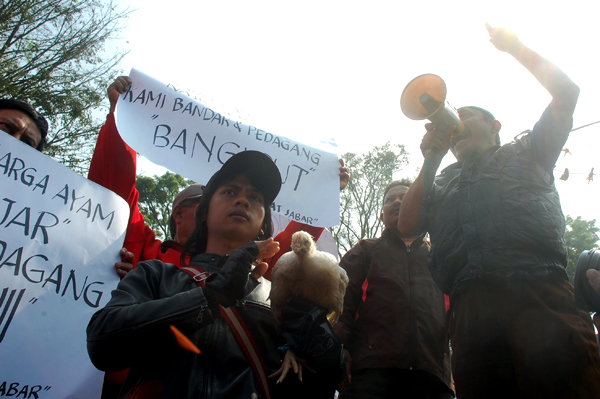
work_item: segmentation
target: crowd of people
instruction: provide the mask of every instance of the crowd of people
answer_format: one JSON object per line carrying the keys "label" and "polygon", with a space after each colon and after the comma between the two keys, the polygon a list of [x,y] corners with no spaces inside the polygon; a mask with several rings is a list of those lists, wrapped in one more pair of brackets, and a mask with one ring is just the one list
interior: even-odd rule
{"label": "crowd of people", "polygon": [[[303,229],[318,239],[323,229],[292,221],[277,237],[272,237],[271,206],[283,183],[277,167],[269,157],[257,151],[243,151],[229,158],[205,185],[194,184],[184,189],[174,200],[169,221],[170,239],[160,242],[146,224],[138,208],[139,194],[135,187],[137,153],[120,138],[113,115],[118,98],[132,84],[128,77],[118,77],[108,89],[110,112],[100,132],[90,168],[89,179],[117,193],[129,203],[130,214],[121,261],[114,264],[121,279],[108,304],[91,318],[87,331],[89,356],[95,367],[106,372],[102,398],[333,398],[338,390],[341,398],[545,398],[600,398],[600,357],[590,314],[578,309],[566,273],[565,221],[554,182],[553,167],[569,135],[580,89],[560,69],[522,43],[515,34],[505,28],[488,28],[491,44],[523,65],[551,95],[553,99],[531,131],[508,144],[500,145],[500,122],[487,110],[472,105],[457,109],[464,128],[450,131],[429,123],[420,147],[427,164],[415,180],[391,181],[384,191],[380,216],[385,227],[381,237],[361,240],[339,261],[349,278],[340,321],[331,327],[322,308],[298,298],[282,309],[280,323],[269,309],[270,274],[279,256],[289,250],[293,233]],[[0,130],[42,152],[48,130],[47,121],[29,104],[15,100],[0,100]],[[295,361],[283,361],[291,342],[305,342]],[[457,161],[438,173],[441,161],[450,149]],[[342,161],[340,168],[340,190],[344,189],[350,177]],[[600,273],[591,270],[587,277],[600,294]]]}

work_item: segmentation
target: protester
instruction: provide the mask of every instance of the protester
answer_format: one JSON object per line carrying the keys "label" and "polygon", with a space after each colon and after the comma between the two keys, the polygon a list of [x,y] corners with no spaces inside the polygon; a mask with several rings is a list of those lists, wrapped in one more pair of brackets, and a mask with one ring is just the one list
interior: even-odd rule
{"label": "protester", "polygon": [[[123,141],[117,129],[114,113],[119,95],[126,92],[132,81],[126,76],[119,76],[109,87],[107,91],[110,107],[106,122],[100,131],[90,166],[88,178],[93,181],[111,190],[126,200],[130,207],[130,214],[123,248],[121,252],[122,261],[115,263],[117,273],[123,278],[139,261],[157,259],[167,263],[180,265],[182,247],[196,226],[195,215],[202,197],[203,185],[194,184],[181,191],[175,199],[172,208],[172,213],[169,220],[170,239],[163,241],[157,239],[152,229],[146,225],[138,206],[139,192],[135,187],[136,179],[137,153]],[[291,221],[287,228],[276,237],[283,249],[269,262],[270,266],[263,276],[270,280],[271,271],[278,257],[290,249],[292,235],[295,231],[304,230],[310,233],[317,240],[324,229]],[[104,380],[102,399],[112,399],[119,391],[128,371],[107,373]],[[349,180],[348,170],[340,159],[340,190],[345,188]]]}
{"label": "protester", "polygon": [[[190,255],[189,269],[195,269],[193,278],[182,268],[156,260],[141,262],[120,282],[107,306],[95,314],[88,327],[88,350],[92,361],[100,370],[118,370],[132,368],[119,397],[210,398],[236,398],[265,397],[270,388],[274,397],[295,397],[300,392],[318,392],[319,385],[311,387],[311,373],[305,374],[304,382],[288,377],[279,385],[272,378],[262,388],[260,375],[276,373],[280,366],[283,352],[277,350],[278,324],[267,304],[270,283],[265,280],[260,284],[257,279],[269,268],[265,261],[278,251],[279,245],[271,237],[270,205],[281,187],[281,177],[275,164],[264,154],[254,151],[245,151],[231,157],[210,180],[204,190],[197,212],[197,222],[182,254],[183,259]],[[244,324],[262,361],[267,370],[262,374],[253,369],[227,320],[233,314],[237,314],[236,322]],[[340,353],[327,367],[333,369],[343,367],[342,346],[332,347],[331,336],[315,336],[319,347]],[[184,334],[202,353],[197,354],[182,348],[170,330],[171,325]],[[329,383],[334,386],[339,382],[334,380]]]}
{"label": "protester", "polygon": [[384,191],[383,206],[380,216],[385,228],[380,238],[360,240],[341,260],[340,266],[345,269],[350,280],[344,300],[344,310],[335,328],[343,343],[349,382],[339,396],[343,399],[396,398],[452,398],[449,348],[444,295],[435,284],[427,266],[429,243],[421,236],[415,239],[401,239],[397,226],[400,207],[410,184],[407,180],[391,182]]}
{"label": "protester", "polygon": [[[579,89],[560,69],[524,45],[515,34],[504,28],[493,28],[488,25],[491,41],[498,50],[508,53],[528,70],[552,96],[552,100],[531,132],[501,147],[498,135],[501,125],[488,111],[475,107],[465,107],[458,110],[465,131],[461,133],[439,131],[429,124],[420,148],[432,166],[430,176],[424,176],[424,168],[404,198],[398,225],[402,237],[414,237],[429,231],[432,249],[429,263],[433,278],[443,291],[451,296],[449,329],[453,352],[452,368],[458,398],[600,398],[600,358],[589,314],[578,310],[566,275],[567,255],[563,236],[565,224],[553,178],[553,167],[570,132]],[[424,198],[424,178],[431,181],[449,147],[458,160],[435,177],[431,198]]]}
{"label": "protester", "polygon": [[0,130],[6,133],[39,151],[43,151],[48,130],[48,124],[45,118],[29,104],[20,100],[6,99],[0,99]]}

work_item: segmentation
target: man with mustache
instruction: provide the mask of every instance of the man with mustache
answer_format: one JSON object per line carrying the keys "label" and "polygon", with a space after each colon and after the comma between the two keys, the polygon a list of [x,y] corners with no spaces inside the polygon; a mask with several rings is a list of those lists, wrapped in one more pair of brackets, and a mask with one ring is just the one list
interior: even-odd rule
{"label": "man with mustache", "polygon": [[[406,195],[398,223],[401,237],[412,237],[429,232],[432,245],[429,267],[437,284],[450,297],[449,330],[453,352],[452,369],[458,398],[600,398],[600,361],[590,315],[578,310],[565,270],[567,259],[564,237],[565,222],[554,183],[553,168],[572,128],[572,117],[580,90],[564,72],[523,44],[514,33],[504,28],[487,26],[491,41],[497,49],[511,55],[530,72],[551,95],[552,100],[531,132],[500,147],[498,135],[501,125],[490,112],[476,107],[465,107],[457,110],[465,130],[460,133],[440,131],[429,124],[420,147],[431,167],[429,176],[423,170]],[[459,161],[447,167],[435,178],[430,197],[425,194],[424,180],[431,181],[449,148]]]}
{"label": "man with mustache", "polygon": [[341,399],[358,398],[393,398],[397,397],[443,399],[452,398],[448,337],[445,320],[446,311],[444,295],[435,284],[427,267],[429,244],[422,235],[415,239],[402,240],[397,227],[398,217],[402,201],[410,186],[409,180],[392,181],[384,191],[382,211],[380,215],[385,227],[381,238],[360,240],[342,259],[339,265],[346,270],[350,281],[345,294],[343,312],[334,328],[344,344],[349,384],[341,393]]}

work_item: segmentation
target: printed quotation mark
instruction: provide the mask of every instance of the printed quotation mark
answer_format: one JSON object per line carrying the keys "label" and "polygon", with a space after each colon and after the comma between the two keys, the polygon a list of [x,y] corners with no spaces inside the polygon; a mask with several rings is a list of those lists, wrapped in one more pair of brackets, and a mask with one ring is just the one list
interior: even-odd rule
{"label": "printed quotation mark", "polygon": [[37,302],[38,298],[34,298],[36,297],[32,298],[29,302],[33,304],[36,302]]}
{"label": "printed quotation mark", "polygon": [[63,222],[64,223],[69,224],[72,222],[68,219],[65,219]]}
{"label": "printed quotation mark", "polygon": [[154,119],[158,118],[159,115],[157,114],[155,114],[151,117],[154,121]]}

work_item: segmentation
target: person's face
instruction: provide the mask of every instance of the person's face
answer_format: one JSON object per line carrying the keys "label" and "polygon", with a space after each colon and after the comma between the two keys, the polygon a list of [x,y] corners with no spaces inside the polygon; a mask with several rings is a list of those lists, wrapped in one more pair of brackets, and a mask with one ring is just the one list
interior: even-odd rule
{"label": "person's face", "polygon": [[176,225],[176,230],[174,240],[175,241],[182,245],[190,238],[196,226],[196,214],[199,204],[197,201],[184,201],[175,208],[173,214]]}
{"label": "person's face", "polygon": [[380,217],[382,220],[386,229],[389,228],[397,228],[397,226],[400,208],[402,201],[408,191],[408,187],[402,185],[398,185],[391,188],[387,193],[384,198],[383,205],[383,209]]}
{"label": "person's face", "polygon": [[256,238],[260,232],[265,216],[265,209],[264,198],[261,192],[256,189],[244,175],[237,175],[218,188],[210,200],[206,221],[209,236],[216,234],[236,242],[245,243]]}
{"label": "person's face", "polygon": [[42,139],[41,133],[35,122],[28,115],[21,111],[12,109],[0,109],[0,130],[5,132],[17,139],[34,148],[37,148]]}
{"label": "person's face", "polygon": [[460,135],[452,137],[451,147],[450,148],[456,159],[460,161],[465,159],[472,154],[476,153],[480,154],[496,144],[495,139],[496,132],[492,132],[494,124],[486,118],[480,110],[472,108],[463,108],[458,111],[460,118],[464,125],[464,130]]}

